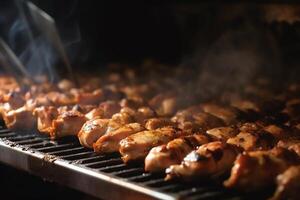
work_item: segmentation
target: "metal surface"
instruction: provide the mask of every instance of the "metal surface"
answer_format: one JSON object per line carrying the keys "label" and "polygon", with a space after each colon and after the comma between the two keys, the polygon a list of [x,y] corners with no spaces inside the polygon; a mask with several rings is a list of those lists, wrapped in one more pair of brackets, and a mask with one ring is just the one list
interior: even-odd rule
{"label": "metal surface", "polygon": [[92,150],[81,147],[78,141],[72,137],[57,141],[51,141],[49,138],[39,134],[18,134],[0,127],[0,161],[16,168],[21,169],[50,181],[54,181],[89,194],[102,199],[162,199],[166,200],[183,199],[191,200],[196,199],[244,199],[239,195],[209,183],[195,184],[185,184],[178,182],[164,181],[164,176],[155,174],[145,173],[143,169],[140,165],[125,165],[118,154],[102,155],[95,154]]}
{"label": "metal surface", "polygon": [[76,83],[77,83],[77,81],[74,76],[70,62],[66,53],[59,34],[56,25],[55,20],[49,15],[45,12],[29,1],[28,0],[27,4],[29,11],[34,22],[34,23],[40,31],[42,33],[43,33],[57,51],[61,57],[69,74],[71,79]]}
{"label": "metal surface", "polygon": [[[19,59],[10,48],[4,41],[1,37],[0,40],[0,63],[1,65],[8,73],[12,75],[21,86],[28,85],[29,83],[28,81],[29,81],[32,82],[32,79],[30,75],[27,71],[25,67]],[[28,79],[27,83],[24,78],[25,77]]]}

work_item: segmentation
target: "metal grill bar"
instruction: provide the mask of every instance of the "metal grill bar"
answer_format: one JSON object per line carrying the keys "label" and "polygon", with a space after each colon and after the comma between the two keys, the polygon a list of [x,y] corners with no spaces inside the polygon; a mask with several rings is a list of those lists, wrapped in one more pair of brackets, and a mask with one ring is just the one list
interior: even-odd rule
{"label": "metal grill bar", "polygon": [[28,134],[24,135],[12,132],[6,129],[0,129],[0,161],[50,180],[59,182],[66,185],[103,199],[162,199],[167,200],[184,199],[188,200],[201,199],[242,199],[240,195],[231,193],[221,188],[209,185],[191,185],[178,182],[164,180],[164,174],[153,174],[144,172],[142,166],[124,164],[119,154],[98,155],[91,150],[81,146],[78,141],[71,138],[55,141],[51,141],[49,138],[34,134]]}

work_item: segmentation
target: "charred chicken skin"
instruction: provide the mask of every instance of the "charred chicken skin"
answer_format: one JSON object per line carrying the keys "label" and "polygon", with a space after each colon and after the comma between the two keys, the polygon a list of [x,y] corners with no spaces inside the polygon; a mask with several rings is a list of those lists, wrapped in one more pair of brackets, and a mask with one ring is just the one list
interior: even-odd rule
{"label": "charred chicken skin", "polygon": [[168,142],[175,138],[186,135],[187,133],[179,129],[172,127],[163,127],[165,128],[161,128],[154,130],[148,130],[136,133],[127,137],[124,139],[120,141],[120,146],[119,150],[122,156],[123,161],[126,163],[130,161],[140,160],[145,158],[150,150],[154,147]]}
{"label": "charred chicken skin", "polygon": [[145,170],[151,172],[162,171],[172,165],[179,164],[186,155],[190,152],[203,144],[209,143],[210,139],[207,135],[201,134],[193,134],[195,135],[186,136],[175,139],[171,141],[166,144],[162,145],[152,148],[148,154],[145,159]]}
{"label": "charred chicken skin", "polygon": [[181,164],[173,165],[166,169],[166,175],[167,173],[166,180],[177,178],[181,178],[188,181],[193,180],[198,177],[216,177],[230,170],[237,154],[236,148],[223,142],[218,141],[212,142],[202,145],[198,149],[193,151],[186,156],[183,160]]}
{"label": "charred chicken skin", "polygon": [[231,175],[228,180],[224,182],[225,187],[232,188],[236,188],[242,190],[251,191],[261,189],[266,187],[275,183],[276,176],[286,170],[290,166],[299,162],[298,156],[294,153],[282,148],[273,148],[275,149],[265,151],[261,151],[245,152],[239,155],[235,161],[231,171]]}

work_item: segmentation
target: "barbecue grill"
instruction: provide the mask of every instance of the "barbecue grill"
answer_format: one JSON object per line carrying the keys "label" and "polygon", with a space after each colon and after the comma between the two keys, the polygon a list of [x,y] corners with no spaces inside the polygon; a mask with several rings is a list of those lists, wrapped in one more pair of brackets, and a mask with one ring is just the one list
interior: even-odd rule
{"label": "barbecue grill", "polygon": [[[38,1],[32,1],[42,8],[46,8],[48,12],[56,17],[59,28],[63,23],[59,24],[64,12],[54,10],[58,6],[66,7],[75,5],[75,20],[79,21],[79,26],[83,33],[84,45],[90,45],[89,55],[84,55],[76,58],[77,54],[84,54],[85,47],[80,46],[81,50],[75,53],[69,49],[68,53],[71,55],[75,72],[88,71],[105,71],[101,67],[97,67],[115,60],[131,64],[149,57],[170,63],[191,63],[191,68],[198,64],[196,59],[184,58],[182,62],[183,55],[200,50],[199,59],[202,59],[203,49],[199,49],[192,44],[198,41],[205,48],[211,45],[224,29],[231,28],[242,22],[238,21],[228,22],[232,18],[226,13],[220,14],[225,20],[212,16],[216,13],[221,12],[218,7],[219,1],[209,3],[205,1],[199,4],[190,3],[182,4],[173,2],[169,4],[163,4],[162,8],[158,8],[161,4],[153,2],[146,6],[141,4],[141,12],[131,8],[131,3],[125,4],[125,8],[118,8],[113,13],[120,12],[124,15],[127,8],[135,13],[129,13],[123,20],[119,20],[108,11],[115,9],[114,3],[103,3],[105,8],[94,7],[88,3],[71,4],[69,5],[45,3]],[[118,153],[107,154],[103,155],[95,153],[92,149],[85,148],[79,142],[77,138],[71,137],[60,138],[55,140],[34,131],[24,132],[12,131],[5,127],[4,121],[0,124],[0,162],[40,177],[45,180],[58,183],[98,198],[110,200],[125,199],[160,199],[164,200],[229,199],[235,200],[240,199],[264,199],[272,195],[273,189],[257,192],[255,194],[226,189],[217,180],[213,181],[201,180],[187,183],[179,180],[165,180],[165,174],[144,172],[143,163],[135,163],[125,164]],[[268,25],[268,29],[280,32],[279,38],[284,62],[288,59],[289,69],[295,69],[294,65],[300,61],[294,54],[300,48],[292,42],[283,43],[285,36],[296,30],[299,26],[297,21],[294,25],[282,24]],[[281,76],[281,68],[272,69],[267,67],[258,72],[271,71],[274,76]],[[127,25],[133,29],[124,31],[125,36],[118,38],[118,27],[123,28]],[[136,26],[144,20],[148,22],[153,22],[148,18],[156,17],[153,23],[149,23],[150,29],[144,24],[140,28]],[[141,20],[136,20],[125,25],[121,24],[126,20],[130,21],[136,14],[140,14]],[[91,19],[99,17],[98,27],[94,24],[87,24]],[[218,23],[211,28],[207,21],[210,17]],[[253,14],[250,8],[246,13],[253,21]],[[294,78],[295,74],[283,70],[289,77]],[[139,31],[140,37],[131,36],[135,31]],[[150,30],[162,28],[162,35],[158,35],[157,30]],[[291,34],[296,41],[300,38],[295,34]],[[199,30],[193,26],[203,23]],[[147,40],[149,32],[155,36]],[[98,50],[103,51],[102,57],[98,55]],[[96,10],[101,10],[104,15],[98,14]],[[254,5],[248,2],[246,7]],[[101,28],[110,30],[101,32]],[[161,49],[154,46],[160,44]],[[106,22],[102,17],[107,17]],[[127,36],[130,41],[125,41]],[[69,31],[75,31],[72,27]],[[141,42],[145,42],[145,48]],[[158,20],[161,16],[162,22]],[[87,67],[82,69],[82,65]],[[272,1],[263,1],[268,3]],[[239,1],[231,1],[235,3]]]}
{"label": "barbecue grill", "polygon": [[[20,134],[11,131],[2,126],[0,133],[0,147],[1,153],[0,158],[1,162],[44,178],[49,181],[54,181],[97,197],[104,199],[161,199],[166,200],[185,199],[189,200],[200,199],[251,199],[251,196],[232,191],[225,190],[220,186],[215,183],[196,183],[192,184],[181,183],[177,181],[165,181],[163,174],[156,174],[146,173],[141,165],[125,165],[118,154],[102,155],[95,154],[92,150],[82,147],[75,138],[65,138],[62,140],[52,141],[48,138],[34,133]],[[256,198],[262,198],[269,193],[264,192],[260,194],[256,194]]]}

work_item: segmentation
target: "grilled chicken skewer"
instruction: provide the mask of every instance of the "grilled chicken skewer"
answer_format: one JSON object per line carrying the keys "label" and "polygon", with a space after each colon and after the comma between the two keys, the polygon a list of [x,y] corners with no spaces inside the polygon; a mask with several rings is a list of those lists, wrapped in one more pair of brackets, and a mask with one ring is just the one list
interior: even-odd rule
{"label": "grilled chicken skewer", "polygon": [[[145,160],[145,171],[160,171],[164,170],[171,165],[175,164],[179,164],[186,155],[190,152],[196,148],[201,145],[209,142],[212,138],[208,136],[214,134],[208,134],[208,135],[196,133],[196,134],[175,139],[171,141],[167,144],[155,147],[150,151]],[[188,123],[187,119],[195,120],[196,126],[203,131],[212,127],[220,126],[224,124],[221,119],[197,109],[196,113],[194,109],[193,115],[187,118],[192,113],[184,115],[184,111],[177,114],[173,119],[177,120],[181,123]],[[217,129],[221,132],[225,132],[229,128],[232,133],[234,128],[226,127],[221,127],[219,128],[215,128],[215,130],[207,131],[207,133],[211,133],[216,131]],[[212,136],[216,139],[218,137]],[[229,135],[229,130],[227,132]]]}
{"label": "grilled chicken skewer", "polygon": [[[156,133],[158,129],[152,132],[147,131],[135,134],[126,138],[120,142],[120,151],[124,158],[123,160],[126,162],[132,160],[144,158],[148,152],[150,147],[154,147],[168,142],[173,139],[177,138],[176,135],[171,135],[166,139],[159,141],[159,137],[164,137],[165,135]],[[224,122],[220,119],[210,114],[204,112],[198,107],[197,111],[192,112],[192,115],[187,113],[183,111],[182,113],[178,113],[173,117],[173,121],[180,123],[187,123],[187,120],[192,118],[193,122],[191,123],[195,123],[198,129],[206,130],[208,128],[216,126],[224,125]],[[131,152],[131,148],[136,148],[137,144],[143,144],[144,144],[144,149],[141,155],[136,156],[134,155],[128,155],[127,150],[130,149],[130,154],[133,154],[135,152]],[[184,135],[189,135],[193,134],[193,128],[187,131],[184,131]],[[146,138],[143,134],[147,134]],[[139,148],[142,148],[142,145],[140,145]],[[146,140],[143,143],[142,140]],[[191,109],[186,109],[189,110]]]}
{"label": "grilled chicken skewer", "polygon": [[205,144],[201,146],[197,149],[188,154],[184,159],[181,164],[173,165],[166,169],[166,180],[174,179],[177,178],[181,178],[188,181],[194,179],[198,177],[213,177],[221,175],[229,170],[232,166],[238,152],[237,152],[236,148],[232,146],[220,141],[215,141],[217,142],[212,142]]}

